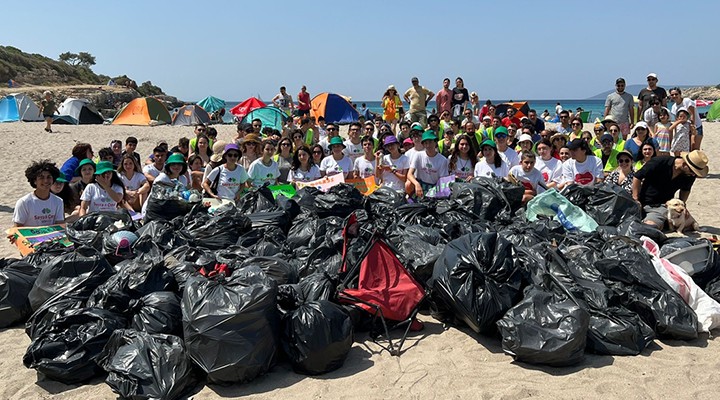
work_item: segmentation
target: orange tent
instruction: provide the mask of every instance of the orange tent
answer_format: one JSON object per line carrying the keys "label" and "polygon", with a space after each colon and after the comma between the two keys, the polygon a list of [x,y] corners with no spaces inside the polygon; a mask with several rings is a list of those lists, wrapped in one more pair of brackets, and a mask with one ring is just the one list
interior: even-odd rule
{"label": "orange tent", "polygon": [[358,120],[359,116],[358,111],[349,103],[347,99],[340,95],[332,93],[320,93],[311,100],[311,115],[318,119],[322,115],[328,123],[350,123]]}
{"label": "orange tent", "polygon": [[160,124],[170,124],[172,119],[166,107],[157,99],[150,97],[138,98],[133,100],[120,110],[111,123],[117,125],[142,125],[146,126]]}

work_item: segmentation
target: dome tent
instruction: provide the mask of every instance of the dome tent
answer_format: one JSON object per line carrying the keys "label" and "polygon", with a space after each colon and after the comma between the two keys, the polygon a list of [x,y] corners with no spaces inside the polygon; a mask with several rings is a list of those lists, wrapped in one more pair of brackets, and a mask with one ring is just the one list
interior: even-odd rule
{"label": "dome tent", "polygon": [[71,124],[75,125],[82,124],[102,124],[105,120],[100,113],[90,104],[89,100],[72,98],[67,98],[60,106],[58,110],[59,114],[53,117],[53,123],[60,124]]}
{"label": "dome tent", "polygon": [[311,113],[316,119],[323,115],[327,123],[349,123],[359,120],[359,112],[349,103],[347,99],[340,95],[332,93],[321,93],[314,97],[311,102]]}
{"label": "dome tent", "polygon": [[200,106],[196,105],[185,105],[177,110],[172,117],[172,126],[189,126],[199,124],[199,123],[206,124],[210,124],[210,117],[207,111]]}
{"label": "dome tent", "polygon": [[146,126],[150,125],[169,124],[173,121],[166,107],[157,99],[150,97],[142,97],[133,100],[122,108],[114,118],[112,122],[113,125],[142,125]]}
{"label": "dome tent", "polygon": [[10,94],[0,99],[0,122],[27,121],[43,121],[39,108],[29,97],[22,93],[16,93],[14,94]]}
{"label": "dome tent", "polygon": [[212,113],[219,110],[224,109],[226,104],[224,100],[217,98],[213,96],[209,96],[197,102],[197,105],[202,107],[207,113]]}
{"label": "dome tent", "polygon": [[262,127],[270,127],[282,131],[284,125],[290,117],[280,109],[273,106],[259,108],[252,111],[243,118],[241,122],[245,123],[249,123],[254,119],[260,119],[262,123]]}

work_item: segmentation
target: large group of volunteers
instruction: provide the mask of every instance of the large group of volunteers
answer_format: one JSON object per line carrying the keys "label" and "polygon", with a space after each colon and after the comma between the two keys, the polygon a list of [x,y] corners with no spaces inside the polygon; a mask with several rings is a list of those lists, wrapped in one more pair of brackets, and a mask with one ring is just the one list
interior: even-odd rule
{"label": "large group of volunteers", "polygon": [[[291,116],[281,130],[265,126],[260,119],[238,124],[234,139],[222,142],[214,126],[196,125],[191,138],[158,142],[150,154],[138,154],[136,136],[113,140],[95,153],[90,143],[76,143],[59,169],[51,160],[36,160],[24,171],[33,191],[17,201],[13,216],[14,230],[44,234],[44,230],[19,228],[66,224],[67,241],[41,243],[22,260],[0,259],[0,328],[23,322],[31,342],[23,358],[24,365],[62,383],[75,384],[108,372],[106,382],[124,398],[178,398],[194,389],[201,371],[208,383],[245,383],[268,371],[280,357],[288,360],[297,373],[319,375],[341,367],[350,351],[355,330],[369,330],[371,339],[388,336],[388,325],[403,333],[424,328],[416,316],[421,307],[442,322],[464,324],[477,333],[502,335],[503,351],[522,362],[558,366],[578,363],[586,351],[606,355],[640,355],[656,337],[690,341],[720,325],[720,259],[708,240],[687,238],[674,242],[663,234],[668,213],[665,203],[676,196],[686,201],[696,178],[709,175],[708,158],[701,149],[702,125],[693,101],[670,89],[670,104],[654,73],[650,74],[637,111],[621,77],[592,133],[583,129],[583,118],[557,106],[558,123],[553,128],[534,110],[479,102],[458,77],[452,90],[448,78],[436,95],[414,79],[402,97],[391,84],[382,97],[383,114],[350,122],[344,139],[337,123],[311,115],[310,96],[303,85],[296,104],[283,86],[272,102]],[[692,276],[661,257],[662,252],[698,246],[709,248],[707,260]],[[403,340],[390,342],[390,354],[399,355]],[[373,187],[364,197],[358,188],[340,179]],[[436,100],[437,109],[427,112],[430,99]],[[553,205],[537,205],[548,198]]]}

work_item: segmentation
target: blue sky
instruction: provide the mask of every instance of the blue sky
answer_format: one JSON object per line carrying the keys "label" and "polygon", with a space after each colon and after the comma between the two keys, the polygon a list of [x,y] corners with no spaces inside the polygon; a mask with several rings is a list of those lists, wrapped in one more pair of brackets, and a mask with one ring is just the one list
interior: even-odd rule
{"label": "blue sky", "polygon": [[95,72],[112,76],[126,74],[140,83],[149,80],[169,94],[191,102],[211,94],[229,100],[241,100],[257,93],[267,100],[284,84],[294,97],[304,83],[312,95],[326,90],[348,95],[357,100],[379,100],[388,84],[394,84],[402,91],[409,87],[411,76],[419,76],[421,84],[437,92],[444,77],[463,76],[466,87],[479,93],[481,99],[582,99],[613,88],[615,77],[624,76],[629,84],[643,83],[648,72],[658,72],[661,84],[720,84],[720,54],[713,42],[720,13],[719,1],[674,2],[638,0],[628,1],[425,1],[239,1],[235,2],[173,1],[73,1],[60,4],[55,1],[37,0],[30,3],[12,2],[3,3],[3,32],[0,43],[55,58],[64,51],[92,53],[96,58]]}

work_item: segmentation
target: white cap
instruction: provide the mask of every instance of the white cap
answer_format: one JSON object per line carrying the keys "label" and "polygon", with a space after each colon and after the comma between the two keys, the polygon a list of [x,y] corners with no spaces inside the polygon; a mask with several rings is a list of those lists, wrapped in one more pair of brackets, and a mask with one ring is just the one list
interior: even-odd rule
{"label": "white cap", "polygon": [[486,115],[486,116],[483,117],[483,120],[492,120],[492,118]]}
{"label": "white cap", "polygon": [[388,86],[388,90],[395,89],[395,86],[391,84],[391,85]]}
{"label": "white cap", "polygon": [[521,134],[518,139],[518,143],[520,143],[524,141],[528,141],[532,142],[532,137],[528,134]]}
{"label": "white cap", "polygon": [[646,78],[650,78],[651,77],[657,79],[657,74],[655,73],[649,73]]}

